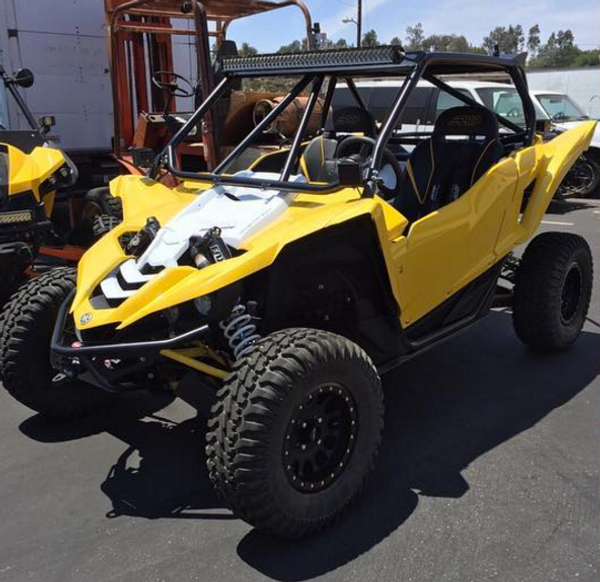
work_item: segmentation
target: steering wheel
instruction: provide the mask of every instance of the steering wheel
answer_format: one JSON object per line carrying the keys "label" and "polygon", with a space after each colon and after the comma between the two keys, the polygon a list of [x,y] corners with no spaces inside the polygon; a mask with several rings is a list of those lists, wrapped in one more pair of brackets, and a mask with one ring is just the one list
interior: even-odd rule
{"label": "steering wheel", "polygon": [[551,116],[553,120],[560,120],[565,118],[566,117],[564,111],[560,111]]}
{"label": "steering wheel", "polygon": [[[152,83],[157,87],[167,92],[170,96],[175,97],[187,98],[195,96],[195,89],[189,80],[181,75],[168,71],[157,71],[152,77]],[[178,80],[183,83],[185,87],[182,87],[178,84]]]}
{"label": "steering wheel", "polygon": [[517,118],[521,116],[521,111],[518,107],[513,107],[507,112],[506,117],[513,118]]}
{"label": "steering wheel", "polygon": [[[399,193],[403,180],[403,171],[397,159],[393,153],[389,148],[384,147],[383,154],[383,162],[379,172],[378,187],[383,194],[384,199],[388,200],[393,198]],[[349,156],[351,151],[358,149],[358,153],[353,152],[354,156],[361,166],[361,172],[365,172],[371,162],[372,158],[369,154],[374,149],[376,141],[373,138],[361,136],[349,136],[342,141],[339,145],[335,156],[339,159]]]}

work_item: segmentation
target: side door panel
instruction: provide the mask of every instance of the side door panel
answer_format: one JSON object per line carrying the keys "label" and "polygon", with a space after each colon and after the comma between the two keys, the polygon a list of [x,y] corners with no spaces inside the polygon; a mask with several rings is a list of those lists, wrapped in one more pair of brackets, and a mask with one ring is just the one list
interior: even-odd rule
{"label": "side door panel", "polygon": [[495,248],[504,220],[513,200],[519,176],[515,160],[507,157],[486,174],[466,193],[459,199],[414,223],[407,234],[403,252],[398,258],[400,265],[399,277],[401,294],[402,322],[405,327],[412,324],[477,277],[497,261]]}

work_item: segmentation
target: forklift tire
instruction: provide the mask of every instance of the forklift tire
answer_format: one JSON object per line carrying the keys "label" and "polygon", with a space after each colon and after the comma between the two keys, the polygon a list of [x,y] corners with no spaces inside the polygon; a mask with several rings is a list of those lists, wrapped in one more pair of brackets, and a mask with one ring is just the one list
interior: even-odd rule
{"label": "forklift tire", "polygon": [[249,354],[238,360],[219,392],[209,425],[206,450],[209,475],[215,489],[237,515],[259,529],[277,537],[296,538],[314,533],[332,523],[358,496],[374,463],[381,440],[384,406],[380,379],[370,359],[362,349],[347,339],[325,331],[297,328],[276,332],[257,343]]}
{"label": "forklift tire", "polygon": [[13,297],[5,309],[0,337],[0,373],[5,388],[19,402],[41,414],[51,417],[74,418],[104,407],[112,401],[113,396],[78,380],[58,381],[59,377],[50,364],[50,341],[59,308],[75,286],[76,271],[69,268],[58,268],[43,274],[22,287]]}
{"label": "forklift tire", "polygon": [[92,227],[95,240],[97,240],[102,237],[113,229],[120,224],[121,220],[111,215],[101,214],[94,217],[93,227]]}
{"label": "forklift tire", "polygon": [[513,318],[516,333],[520,340],[536,351],[545,352],[558,352],[568,349],[577,339],[582,329],[589,307],[592,289],[593,267],[590,249],[585,239],[577,235],[566,233],[553,232],[540,234],[532,240],[526,249],[516,275],[514,291]]}
{"label": "forklift tire", "polygon": [[121,223],[123,218],[122,203],[121,199],[112,195],[108,187],[100,187],[88,191],[85,197],[80,220],[76,232],[75,240],[79,244],[86,247],[92,244],[117,225]]}
{"label": "forklift tire", "polygon": [[121,199],[112,195],[108,187],[100,187],[90,190],[85,197],[84,208],[82,212],[84,217],[90,216],[91,217],[102,214],[112,216],[120,220],[123,218],[122,205]]}

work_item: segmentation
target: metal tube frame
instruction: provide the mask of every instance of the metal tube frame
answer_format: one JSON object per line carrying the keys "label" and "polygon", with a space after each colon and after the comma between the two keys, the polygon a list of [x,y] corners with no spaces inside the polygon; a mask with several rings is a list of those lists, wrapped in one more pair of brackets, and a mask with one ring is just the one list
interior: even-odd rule
{"label": "metal tube frame", "polygon": [[[179,131],[174,137],[159,157],[159,163],[149,172],[148,177],[155,178],[161,165],[165,166],[169,172],[180,178],[197,181],[211,181],[216,184],[221,183],[227,183],[265,188],[276,188],[282,191],[305,191],[313,193],[327,193],[339,186],[338,182],[320,186],[304,183],[291,183],[281,179],[266,182],[256,179],[237,176],[227,176],[219,173],[257,137],[263,129],[275,119],[297,96],[318,75],[305,75],[290,92],[252,131],[230,154],[213,173],[199,173],[183,171],[175,166],[175,149],[201,117],[216,101],[235,77],[226,77],[224,80]],[[292,148],[288,157],[288,161],[293,153]],[[313,95],[319,95],[313,91]],[[301,133],[297,131],[297,136]]]}
{"label": "metal tube frame", "polygon": [[314,78],[312,91],[307,104],[296,133],[289,153],[280,176],[280,181],[286,182],[297,165],[298,159],[298,153],[311,116],[317,102],[324,78],[323,74]]}
{"label": "metal tube frame", "polygon": [[[321,185],[288,182],[289,175],[294,166],[296,156],[311,112],[305,112],[279,180],[263,180],[238,176],[226,176],[221,173],[255,138],[267,124],[271,123],[312,80],[318,81],[318,91],[328,73],[313,73],[307,73],[278,106],[274,108],[230,154],[216,169],[214,173],[199,173],[182,171],[175,167],[175,156],[174,149],[191,129],[202,115],[214,102],[219,95],[217,89],[202,105],[190,120],[185,124],[167,147],[162,159],[167,168],[173,175],[185,179],[199,181],[211,181],[216,184],[227,183],[265,188],[275,188],[285,191],[304,191],[318,194],[331,192],[339,186],[339,182]],[[378,170],[382,162],[384,149],[392,135],[414,89],[421,78],[427,79],[464,102],[478,105],[450,87],[432,75],[427,75],[427,70],[435,60],[426,57],[416,61],[415,66],[409,70],[380,130],[376,140],[364,187],[363,197],[373,197],[378,189]],[[499,120],[519,132],[517,136],[526,135],[529,143],[533,142],[535,131],[535,112],[530,110],[534,107],[527,99],[523,99],[527,124],[526,130],[505,120]],[[527,84],[519,69],[506,67],[520,95],[526,94]],[[318,93],[313,88],[310,101],[316,101]],[[239,77],[233,74],[225,78],[232,80]],[[337,75],[333,71],[329,73],[331,80]],[[347,79],[349,86],[355,85],[352,79]]]}
{"label": "metal tube frame", "polygon": [[200,121],[205,114],[228,88],[234,80],[226,77],[218,85],[184,125],[180,128],[163,151],[157,157],[153,165],[146,175],[152,179],[157,177],[161,166],[167,166],[169,170],[177,176],[177,172],[173,172],[174,166],[174,150]]}
{"label": "metal tube frame", "polygon": [[63,357],[81,357],[110,356],[133,357],[146,354],[158,354],[161,350],[178,347],[195,338],[208,334],[210,330],[209,326],[205,324],[182,333],[176,336],[158,340],[116,343],[112,344],[89,344],[76,348],[69,346],[65,346],[62,342],[63,333],[70,307],[75,295],[74,290],[62,304],[59,310],[52,336],[50,349],[52,355],[57,355]]}
{"label": "metal tube frame", "polygon": [[337,84],[338,79],[336,75],[332,75],[329,80],[327,91],[323,105],[322,113],[321,118],[321,125],[324,129],[326,124],[330,108],[333,101],[334,94]]}
{"label": "metal tube frame", "polygon": [[308,85],[314,77],[310,76],[304,76],[301,80],[276,107],[271,110],[263,119],[230,153],[219,165],[214,171],[214,174],[221,174],[241,152],[245,150],[263,130],[275,120],[294,100]]}
{"label": "metal tube frame", "polygon": [[[447,93],[466,104],[472,106],[481,107],[481,104],[445,83],[433,75],[428,75],[424,74],[423,78],[441,90]],[[509,121],[497,113],[493,112],[499,123],[516,132],[523,133],[523,128]]]}
{"label": "metal tube frame", "polygon": [[368,172],[368,176],[363,195],[370,198],[374,197],[377,190],[378,170],[382,162],[384,150],[389,139],[392,134],[413,90],[422,76],[427,66],[427,61],[423,60],[418,63],[405,79],[399,92],[378,135],[372,154],[372,159]]}
{"label": "metal tube frame", "polygon": [[353,79],[348,77],[344,79],[344,80],[356,102],[363,110],[368,111],[368,109],[362,97],[359,92]]}

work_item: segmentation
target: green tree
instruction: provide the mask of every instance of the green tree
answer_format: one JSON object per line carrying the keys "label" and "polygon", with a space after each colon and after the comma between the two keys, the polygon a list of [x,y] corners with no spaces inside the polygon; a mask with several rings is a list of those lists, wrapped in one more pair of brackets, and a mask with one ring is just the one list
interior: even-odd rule
{"label": "green tree", "polygon": [[530,57],[533,58],[538,54],[539,48],[541,44],[540,33],[540,28],[538,24],[536,24],[530,28],[528,32],[527,47]]}
{"label": "green tree", "polygon": [[298,40],[294,40],[289,44],[283,45],[278,49],[277,53],[291,53],[300,52],[304,49],[302,43]]}
{"label": "green tree", "polygon": [[390,40],[390,45],[402,47],[402,42],[400,38],[396,36]]}
{"label": "green tree", "polygon": [[367,47],[378,46],[380,45],[377,34],[375,30],[371,29],[364,34],[362,38],[361,45]]}
{"label": "green tree", "polygon": [[344,49],[348,48],[348,44],[345,38],[339,38],[337,41],[332,44],[332,48],[337,49]]}
{"label": "green tree", "polygon": [[406,49],[412,51],[418,50],[422,50],[424,47],[423,40],[424,42],[424,32],[422,24],[419,21],[414,27],[408,26],[406,30]]}
{"label": "green tree", "polygon": [[422,44],[421,48],[425,50],[429,50],[445,52],[473,52],[472,48],[465,36],[462,35],[458,36],[454,34],[438,35],[434,34],[426,37],[422,40]]}
{"label": "green tree", "polygon": [[238,52],[240,56],[245,57],[253,56],[257,54],[258,54],[258,50],[254,47],[246,42],[243,42]]}
{"label": "green tree", "polygon": [[600,65],[600,49],[594,49],[593,50],[583,51],[576,57],[571,66],[575,67],[579,67],[596,66]]}
{"label": "green tree", "polygon": [[575,43],[574,35],[570,29],[552,32],[545,44],[541,45],[537,57],[530,61],[530,66],[534,68],[561,68],[574,66],[582,52]]}
{"label": "green tree", "polygon": [[498,45],[500,53],[515,53],[522,49],[524,45],[525,39],[522,26],[518,24],[514,26],[510,25],[507,27],[499,26],[493,29],[483,40],[483,46],[489,54],[494,51],[496,45]]}

